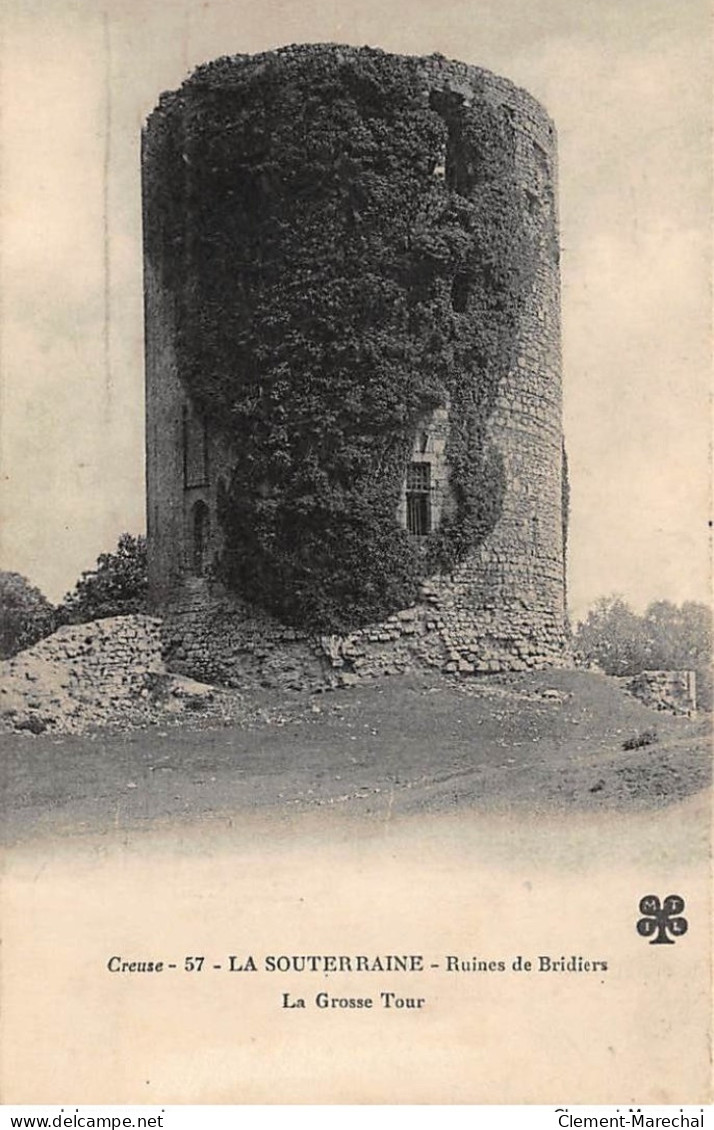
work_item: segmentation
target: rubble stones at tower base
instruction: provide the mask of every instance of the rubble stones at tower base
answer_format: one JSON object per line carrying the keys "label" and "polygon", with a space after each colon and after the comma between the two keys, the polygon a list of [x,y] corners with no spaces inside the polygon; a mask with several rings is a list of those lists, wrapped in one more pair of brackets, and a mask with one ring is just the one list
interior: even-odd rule
{"label": "rubble stones at tower base", "polygon": [[483,610],[478,634],[473,609],[462,610],[457,589],[450,603],[444,601],[443,589],[423,588],[420,602],[381,621],[344,635],[316,636],[284,625],[206,580],[192,579],[163,611],[162,635],[165,661],[171,669],[211,683],[250,688],[256,686],[319,690],[424,667],[463,676],[570,665],[566,645],[557,623],[552,623],[547,612],[523,608]]}

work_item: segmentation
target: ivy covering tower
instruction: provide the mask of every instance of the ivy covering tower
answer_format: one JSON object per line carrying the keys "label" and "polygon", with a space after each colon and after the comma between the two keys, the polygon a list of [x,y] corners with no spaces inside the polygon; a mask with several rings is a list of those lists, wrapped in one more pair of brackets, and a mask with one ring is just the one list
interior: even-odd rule
{"label": "ivy covering tower", "polygon": [[146,126],[143,153],[147,363],[147,443],[150,586],[157,605],[170,603],[195,577],[305,634],[349,634],[426,602],[446,652],[469,664],[482,647],[504,658],[544,661],[562,651],[564,620],[564,474],[562,450],[558,248],[554,127],[531,96],[483,70],[442,59],[401,57],[368,48],[303,45],[261,55],[223,58],[198,69],[178,91],[163,96]]}

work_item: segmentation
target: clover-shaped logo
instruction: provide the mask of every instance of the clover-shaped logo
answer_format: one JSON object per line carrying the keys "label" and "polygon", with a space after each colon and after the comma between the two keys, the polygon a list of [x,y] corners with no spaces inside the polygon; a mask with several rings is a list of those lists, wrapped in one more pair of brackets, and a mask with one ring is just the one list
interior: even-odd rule
{"label": "clover-shaped logo", "polygon": [[[639,910],[643,917],[637,921],[637,931],[643,937],[651,939],[650,944],[674,944],[675,939],[684,935],[688,928],[688,922],[681,914],[685,907],[685,900],[678,895],[667,895],[662,905],[658,896],[648,895],[640,899]],[[668,933],[674,936],[669,938]]]}

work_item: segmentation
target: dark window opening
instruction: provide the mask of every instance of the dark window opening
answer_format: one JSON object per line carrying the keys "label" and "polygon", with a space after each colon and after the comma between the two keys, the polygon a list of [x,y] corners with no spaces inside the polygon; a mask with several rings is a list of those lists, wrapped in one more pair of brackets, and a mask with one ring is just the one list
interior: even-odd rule
{"label": "dark window opening", "polygon": [[540,207],[540,199],[538,195],[527,189],[525,191],[526,202],[528,210],[531,215],[536,215]]}
{"label": "dark window opening", "polygon": [[216,486],[216,499],[215,512],[218,528],[225,522],[230,506],[230,496],[224,477],[219,477]]}
{"label": "dark window opening", "polygon": [[447,129],[447,143],[444,164],[444,179],[448,188],[468,198],[472,193],[478,178],[478,156],[473,147],[465,143],[464,132],[464,97],[456,92],[444,90],[431,90],[430,95],[430,108],[434,110],[442,117]]}
{"label": "dark window opening", "polygon": [[203,501],[197,501],[194,506],[192,512],[192,571],[195,576],[204,576],[206,571],[209,542],[210,524],[210,515],[208,507]]}
{"label": "dark window opening", "polygon": [[454,147],[450,148],[447,155],[446,172],[446,180],[447,186],[457,193],[467,198],[471,197],[477,180],[472,160],[470,159]]}
{"label": "dark window opening", "polygon": [[421,462],[411,462],[407,469],[406,496],[406,507],[407,529],[412,535],[423,536],[429,534],[431,530],[431,467],[429,463]]}
{"label": "dark window opening", "polygon": [[455,312],[463,313],[467,311],[470,286],[470,281],[468,276],[462,272],[458,272],[453,279],[451,295],[452,307]]}

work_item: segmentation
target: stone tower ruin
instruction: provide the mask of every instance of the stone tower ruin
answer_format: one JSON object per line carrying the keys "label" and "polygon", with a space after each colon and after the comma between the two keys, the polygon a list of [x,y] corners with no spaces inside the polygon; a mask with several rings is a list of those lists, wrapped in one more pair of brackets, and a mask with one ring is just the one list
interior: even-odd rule
{"label": "stone tower ruin", "polygon": [[144,129],[142,157],[144,204],[148,543],[151,598],[164,617],[167,652],[175,667],[199,676],[237,684],[252,681],[302,686],[428,665],[468,674],[562,663],[565,646],[565,546],[567,495],[561,416],[560,302],[555,133],[547,114],[530,95],[490,72],[437,56],[414,58],[334,45],[303,45],[255,56],[234,56],[202,67],[175,92],[163,96]]}

